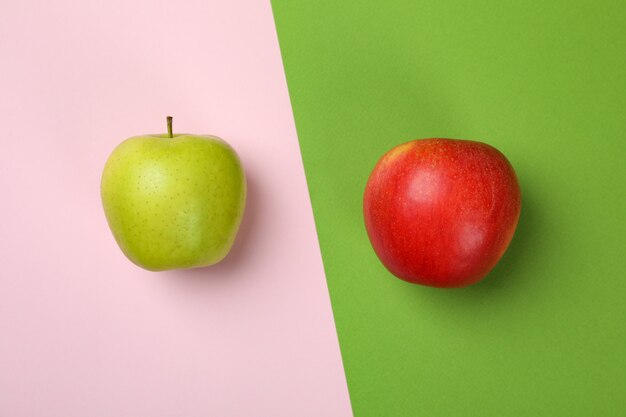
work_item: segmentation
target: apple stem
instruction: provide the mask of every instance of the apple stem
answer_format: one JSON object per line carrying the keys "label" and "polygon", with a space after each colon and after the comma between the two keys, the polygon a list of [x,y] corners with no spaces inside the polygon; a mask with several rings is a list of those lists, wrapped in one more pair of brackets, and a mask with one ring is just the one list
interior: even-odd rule
{"label": "apple stem", "polygon": [[167,129],[169,138],[173,138],[173,134],[172,125],[173,118],[172,116],[168,116],[166,117],[167,123]]}

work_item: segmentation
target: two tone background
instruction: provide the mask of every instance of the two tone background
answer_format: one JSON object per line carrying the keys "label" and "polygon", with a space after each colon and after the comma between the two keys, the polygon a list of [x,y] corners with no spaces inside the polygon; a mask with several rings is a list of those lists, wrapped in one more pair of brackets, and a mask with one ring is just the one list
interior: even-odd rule
{"label": "two tone background", "polygon": [[[626,407],[626,6],[622,1],[464,2],[445,0],[374,2],[344,1],[164,1],[50,2],[26,0],[0,3],[0,416],[561,416],[622,416]],[[391,277],[374,256],[363,227],[360,201],[368,174],[380,156],[393,145],[415,138],[436,136],[483,140],[503,150],[516,168],[524,197],[519,228],[508,252],[487,280],[466,289],[446,291],[410,285]],[[174,115],[175,131],[221,135],[237,149],[246,169],[249,186],[247,212],[232,253],[217,267],[149,274],[129,263],[115,245],[100,206],[99,173],[112,149],[127,136],[163,131],[166,114]]]}

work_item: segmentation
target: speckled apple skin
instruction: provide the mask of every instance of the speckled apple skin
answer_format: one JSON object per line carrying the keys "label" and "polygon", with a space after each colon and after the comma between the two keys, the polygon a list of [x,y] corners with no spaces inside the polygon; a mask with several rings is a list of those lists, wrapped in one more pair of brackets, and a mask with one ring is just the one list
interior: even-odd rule
{"label": "speckled apple skin", "polygon": [[504,155],[492,146],[479,142],[465,140],[433,138],[412,141],[395,147],[382,157],[374,169],[368,181],[364,197],[364,217],[366,229],[375,252],[390,272],[408,282],[442,288],[464,287],[483,279],[497,263],[507,248],[514,234],[521,211],[521,192],[514,169]]}
{"label": "speckled apple skin", "polygon": [[108,223],[117,243],[128,258],[140,267],[153,271],[202,267],[217,263],[227,255],[234,241],[244,211],[246,196],[246,183],[244,171],[236,153],[227,143],[217,137],[182,134],[170,138],[165,135],[151,135],[132,137],[123,142],[113,151],[104,168],[101,183],[101,194],[103,207]]}

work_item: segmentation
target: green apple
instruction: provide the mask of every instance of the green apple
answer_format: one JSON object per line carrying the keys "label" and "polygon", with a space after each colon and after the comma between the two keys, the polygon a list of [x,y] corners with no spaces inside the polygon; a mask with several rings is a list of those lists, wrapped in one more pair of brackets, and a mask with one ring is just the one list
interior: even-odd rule
{"label": "green apple", "polygon": [[227,255],[233,243],[242,218],[246,197],[246,184],[244,172],[237,154],[225,141],[213,136],[182,134],[172,134],[172,119],[168,116],[168,134],[160,134],[131,137],[123,142],[113,151],[105,165],[101,181],[101,195],[104,211],[111,230],[120,248],[129,259],[140,267],[154,271],[208,266],[217,263]]}

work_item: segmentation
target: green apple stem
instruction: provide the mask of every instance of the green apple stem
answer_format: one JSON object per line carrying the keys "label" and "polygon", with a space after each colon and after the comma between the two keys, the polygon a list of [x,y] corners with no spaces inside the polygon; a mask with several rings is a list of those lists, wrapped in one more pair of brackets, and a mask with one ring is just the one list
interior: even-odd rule
{"label": "green apple stem", "polygon": [[172,116],[168,116],[166,117],[167,123],[167,129],[169,138],[173,138],[173,134],[172,125],[173,118]]}

